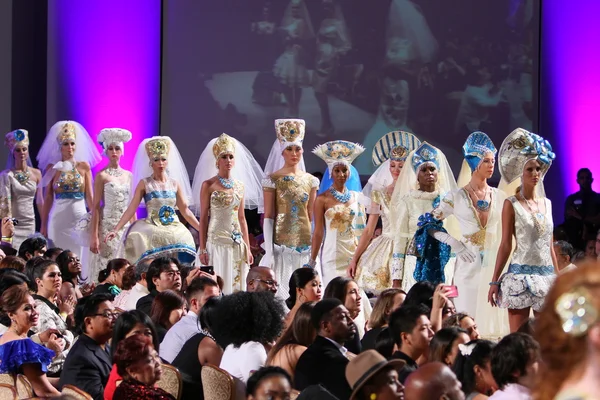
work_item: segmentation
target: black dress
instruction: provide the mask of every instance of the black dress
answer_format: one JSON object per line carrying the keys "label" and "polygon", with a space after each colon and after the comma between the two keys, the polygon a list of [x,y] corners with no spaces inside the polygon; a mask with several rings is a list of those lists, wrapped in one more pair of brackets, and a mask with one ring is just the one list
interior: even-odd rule
{"label": "black dress", "polygon": [[202,340],[208,336],[203,333],[198,333],[186,341],[179,353],[175,358],[172,363],[181,373],[183,384],[181,400],[204,400],[203,389],[201,378],[201,372],[202,366],[198,358],[198,348]]}

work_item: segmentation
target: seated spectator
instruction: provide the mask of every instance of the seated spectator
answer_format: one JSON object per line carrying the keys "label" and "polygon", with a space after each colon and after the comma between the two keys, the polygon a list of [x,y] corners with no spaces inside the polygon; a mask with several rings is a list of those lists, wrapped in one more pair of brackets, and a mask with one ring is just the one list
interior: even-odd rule
{"label": "seated spectator", "polygon": [[465,313],[458,313],[446,318],[443,322],[442,328],[453,327],[457,327],[466,330],[471,340],[475,340],[480,339],[480,334],[476,323],[473,318],[469,315]]}
{"label": "seated spectator", "polygon": [[2,269],[9,268],[14,269],[20,272],[24,272],[26,263],[23,259],[17,256],[7,256],[1,261],[0,262],[0,269]]}
{"label": "seated spectator", "polygon": [[51,334],[50,339],[53,343],[50,347],[57,351],[52,351],[34,342],[28,338],[28,333],[32,326],[37,325],[38,317],[34,300],[27,290],[20,285],[13,285],[2,293],[0,299],[0,305],[2,312],[9,317],[11,322],[8,330],[0,338],[0,373],[23,374],[30,381],[36,395],[40,397],[51,397],[61,395],[50,382],[46,374],[48,366],[64,344],[58,343],[56,334]]}
{"label": "seated spectator", "polygon": [[289,297],[285,302],[290,311],[286,317],[286,326],[290,326],[296,313],[302,304],[306,302],[313,302],[320,301],[322,297],[322,287],[321,280],[316,270],[312,268],[297,268],[292,274],[289,281]]}
{"label": "seated spectator", "polygon": [[497,389],[497,385],[493,377],[491,367],[491,356],[494,343],[490,341],[480,339],[472,341],[464,345],[459,346],[459,352],[452,368],[458,379],[461,383],[463,392],[468,400],[485,400]]}
{"label": "seated spectator", "polygon": [[431,282],[425,281],[421,281],[414,284],[410,289],[407,294],[403,303],[403,306],[414,305],[422,305],[426,306],[430,311],[433,304],[433,298],[436,287]]}
{"label": "seated spectator", "polygon": [[151,338],[144,335],[137,334],[127,338],[119,343],[114,355],[114,361],[117,367],[118,374],[123,377],[123,381],[116,389],[112,400],[128,400],[132,399],[143,400],[176,400],[173,396],[162,389],[155,387],[155,383],[160,379],[162,373],[161,362],[157,352],[153,346]]}
{"label": "seated spectator", "polygon": [[18,252],[18,256],[24,260],[27,261],[32,258],[38,256],[44,256],[47,248],[47,242],[45,238],[41,235],[35,235],[35,236],[28,238],[23,241],[19,247]]}
{"label": "seated spectator", "polygon": [[564,273],[577,267],[571,261],[574,254],[574,250],[573,246],[569,243],[565,241],[555,241],[553,245],[557,260],[559,272]]}
{"label": "seated spectator", "polygon": [[180,370],[183,382],[183,387],[181,400],[200,400],[204,399],[202,380],[197,378],[201,375],[202,366],[207,364],[216,365],[220,365],[222,358],[223,350],[216,342],[213,336],[211,327],[214,320],[219,317],[216,310],[221,297],[209,297],[199,312],[198,325],[202,327],[201,331],[197,333],[187,340],[171,364]]}
{"label": "seated spectator", "polygon": [[403,304],[406,294],[403,290],[396,288],[391,288],[381,292],[374,306],[368,322],[369,329],[361,340],[362,350],[375,349],[375,343],[379,334],[384,328],[388,326],[390,314],[399,308]]}
{"label": "seated spectator", "polygon": [[116,296],[114,302],[113,300],[113,305],[117,310],[121,312],[126,310],[126,305],[130,295],[132,289],[136,283],[135,274],[135,269],[133,265],[128,265],[123,273],[122,280],[121,293]]}
{"label": "seated spectator", "polygon": [[386,327],[380,332],[375,341],[374,349],[382,355],[387,359],[391,359],[394,352],[398,350],[394,339],[391,334],[389,327]]}
{"label": "seated spectator", "polygon": [[150,265],[146,274],[146,281],[149,294],[139,299],[136,305],[136,309],[143,311],[149,316],[154,298],[161,292],[168,290],[179,291],[182,287],[182,282],[179,267],[179,260],[169,257],[161,257],[153,260]]}
{"label": "seated spectator", "polygon": [[135,279],[136,282],[132,289],[127,299],[127,301],[123,309],[126,310],[132,310],[136,309],[136,306],[139,299],[149,294],[147,287],[146,275],[152,260],[147,258],[138,262],[134,267]]}
{"label": "seated spectator", "polygon": [[93,292],[94,294],[101,293],[107,293],[112,296],[112,301],[114,301],[115,297],[120,294],[123,284],[123,276],[127,267],[131,264],[125,259],[121,258],[117,258],[109,261],[106,268],[102,271],[107,276],[101,284],[97,284]]}
{"label": "seated spectator", "polygon": [[316,335],[316,331],[311,320],[311,313],[315,304],[314,302],[305,302],[299,307],[291,324],[277,341],[270,351],[268,355],[266,364],[283,368],[293,379],[297,363],[300,357],[307,347],[314,342]]}
{"label": "seated spectator", "polygon": [[[0,269],[0,295],[9,288],[13,286],[19,286],[24,289],[28,289],[30,285],[30,280],[26,275],[15,270],[9,269]],[[10,318],[4,313],[0,311],[0,335],[7,331],[11,323]]]}
{"label": "seated spectator", "polygon": [[585,257],[587,261],[593,261],[597,259],[598,254],[596,251],[596,239],[595,237],[591,237],[585,241],[585,246],[584,251]]}
{"label": "seated spectator", "polygon": [[395,340],[399,350],[392,355],[392,359],[401,359],[406,362],[405,366],[399,371],[399,376],[400,382],[404,383],[408,375],[418,368],[416,360],[429,351],[429,345],[434,334],[431,328],[431,324],[428,317],[429,311],[425,306],[421,305],[410,306],[404,305],[391,314],[389,327],[390,333]]}
{"label": "seated spectator", "polygon": [[217,308],[218,317],[213,324],[214,335],[216,340],[225,350],[222,357],[220,367],[245,384],[252,372],[265,365],[267,358],[267,352],[281,333],[283,326],[284,311],[281,302],[270,292],[259,292],[255,293],[243,292],[236,293],[223,297]]}
{"label": "seated spectator", "polygon": [[492,352],[491,364],[493,377],[499,388],[490,398],[490,400],[527,400],[531,399],[531,392],[534,387],[537,376],[539,356],[539,345],[531,336],[521,333],[513,333],[504,337],[494,348]]}
{"label": "seated spectator", "polygon": [[[136,335],[141,335],[146,336],[152,339],[154,349],[158,350],[159,346],[159,341],[155,326],[147,315],[137,309],[121,313],[114,324],[111,346],[111,356],[114,364],[114,354],[120,342],[126,338]],[[104,390],[104,400],[112,400],[117,383],[123,379],[118,373],[116,365],[113,364],[108,381]]]}
{"label": "seated spectator", "polygon": [[114,323],[118,315],[115,311],[110,301],[110,294],[95,294],[79,300],[75,310],[75,319],[76,331],[79,335],[78,339],[70,350],[64,364],[58,388],[62,388],[66,383],[79,388],[88,393],[95,400],[103,400],[103,393],[109,377],[112,365],[107,345],[112,336]]}
{"label": "seated spectator", "polygon": [[246,400],[255,400],[290,399],[292,387],[291,379],[287,372],[281,368],[272,366],[268,367],[262,367],[249,378],[246,390]]}
{"label": "seated spectator", "polygon": [[59,254],[63,252],[63,249],[61,248],[56,247],[46,250],[46,252],[42,255],[45,257],[54,261],[55,261]]}
{"label": "seated spectator", "polygon": [[166,290],[157,294],[153,301],[150,316],[157,330],[159,341],[162,342],[168,330],[179,321],[186,313],[184,298],[177,292],[170,290]]}
{"label": "seated spectator", "polygon": [[431,362],[435,361],[440,362],[452,367],[459,352],[459,345],[463,345],[471,340],[465,330],[454,327],[444,328],[435,333],[430,342],[428,361]]}
{"label": "seated spectator", "polygon": [[353,391],[351,399],[360,400],[385,399],[404,399],[404,388],[398,379],[398,374],[397,370],[405,364],[405,361],[397,359],[388,361],[381,355],[374,350],[367,350],[357,356],[351,360],[346,367],[346,377],[349,384]]}
{"label": "seated spectator", "polygon": [[269,291],[276,295],[279,285],[279,284],[275,279],[275,275],[272,268],[261,266],[251,268],[247,276],[246,281],[246,292],[254,292]]}
{"label": "seated spectator", "polygon": [[341,301],[336,298],[326,298],[320,302],[316,303],[311,313],[311,320],[317,332],[315,340],[301,355],[296,366],[294,382],[294,387],[301,391],[310,386],[320,384],[334,395],[341,399],[346,399],[350,397],[352,391],[346,379],[345,374],[346,367],[349,361],[348,356],[348,350],[342,345],[356,334],[356,328],[347,310]]}
{"label": "seated spectator", "polygon": [[179,353],[186,342],[193,336],[201,332],[202,327],[198,318],[200,311],[209,298],[220,296],[220,290],[216,282],[210,278],[203,276],[198,276],[192,280],[191,284],[186,289],[185,295],[189,309],[185,315],[167,331],[161,344],[160,354],[161,358],[167,362],[172,363],[175,358]]}
{"label": "seated spectator", "polygon": [[94,284],[83,284],[84,280],[81,275],[82,273],[82,267],[79,256],[69,250],[65,250],[56,258],[56,262],[58,265],[62,276],[63,282],[60,295],[63,299],[72,296],[78,300],[85,296],[90,294],[94,289]]}
{"label": "seated spectator", "polygon": [[408,376],[405,385],[405,400],[443,400],[464,400],[465,398],[461,389],[461,385],[452,371],[447,365],[439,362],[431,362],[424,365]]}

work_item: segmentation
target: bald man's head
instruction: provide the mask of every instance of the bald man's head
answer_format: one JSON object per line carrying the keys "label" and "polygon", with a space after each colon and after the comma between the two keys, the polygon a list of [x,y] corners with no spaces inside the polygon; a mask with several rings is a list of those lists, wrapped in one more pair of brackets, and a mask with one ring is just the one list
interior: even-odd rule
{"label": "bald man's head", "polygon": [[443,399],[452,400],[465,400],[464,394],[461,390],[461,385],[452,371],[448,366],[439,362],[430,362],[420,367],[409,375],[405,383],[405,400],[439,400]]}
{"label": "bald man's head", "polygon": [[275,294],[277,291],[278,283],[275,279],[275,275],[272,269],[268,267],[261,266],[257,266],[252,268],[249,272],[246,280],[247,284],[246,291],[253,292],[270,291]]}

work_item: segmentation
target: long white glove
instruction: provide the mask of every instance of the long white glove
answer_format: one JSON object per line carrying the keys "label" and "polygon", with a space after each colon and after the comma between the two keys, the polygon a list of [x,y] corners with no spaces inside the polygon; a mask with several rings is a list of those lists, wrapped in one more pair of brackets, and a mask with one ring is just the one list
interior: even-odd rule
{"label": "long white glove", "polygon": [[263,266],[272,267],[273,261],[273,244],[274,224],[274,220],[271,218],[264,218],[263,223],[263,230],[264,242],[263,247],[265,250],[265,254],[261,260],[258,266]]}
{"label": "long white glove", "polygon": [[446,233],[440,231],[436,231],[430,235],[437,240],[446,244],[450,245],[452,249],[456,254],[459,259],[466,263],[470,263],[474,262],[476,258],[475,254],[468,249],[466,247],[463,243]]}

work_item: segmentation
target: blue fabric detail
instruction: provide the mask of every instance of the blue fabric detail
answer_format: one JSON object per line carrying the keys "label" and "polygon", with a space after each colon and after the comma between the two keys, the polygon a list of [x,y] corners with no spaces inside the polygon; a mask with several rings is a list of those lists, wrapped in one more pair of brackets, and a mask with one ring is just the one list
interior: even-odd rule
{"label": "blue fabric detail", "polygon": [[152,198],[153,199],[176,198],[176,191],[171,191],[167,190],[169,191],[156,191],[150,192],[145,194],[144,197],[145,202],[149,202]]}
{"label": "blue fabric detail", "polygon": [[183,243],[176,243],[178,244],[173,244],[165,246],[155,248],[148,250],[142,254],[136,262],[136,263],[147,257],[156,255],[162,253],[175,251],[188,253],[196,255],[196,249],[193,247]]}
{"label": "blue fabric detail", "polygon": [[42,372],[46,373],[48,367],[55,355],[55,352],[35,343],[31,339],[27,338],[26,339],[16,340],[8,342],[0,346],[0,373],[9,373],[14,374],[19,373],[23,364],[40,364]]}
{"label": "blue fabric detail", "polygon": [[305,251],[310,250],[310,246],[309,245],[306,245],[302,246],[298,246],[294,247],[286,246],[282,246],[297,252],[300,253],[304,252]]}
{"label": "blue fabric detail", "polygon": [[492,153],[495,155],[497,151],[492,141],[484,132],[477,131],[470,134],[463,146],[463,155],[471,170],[474,171],[479,165],[486,153]]}
{"label": "blue fabric detail", "polygon": [[[346,187],[349,191],[362,192],[362,186],[360,180],[360,175],[354,166],[350,165],[350,176],[346,182]],[[330,188],[333,182],[328,169],[326,169],[323,175],[318,192],[318,194],[321,194]]]}
{"label": "blue fabric detail", "polygon": [[420,166],[426,162],[430,162],[434,164],[439,171],[438,150],[427,142],[422,142],[420,146],[416,149],[413,155],[412,162],[413,171],[417,172]]}
{"label": "blue fabric detail", "polygon": [[437,197],[433,199],[432,203],[433,209],[434,209],[438,208],[441,202],[441,197],[439,194]]}
{"label": "blue fabric detail", "polygon": [[159,218],[160,221],[162,225],[169,225],[175,222],[175,217],[176,213],[174,208],[168,205],[163,205],[159,210],[158,214]]}
{"label": "blue fabric detail", "polygon": [[121,289],[115,285],[110,285],[108,288],[109,293],[115,297],[121,293]]}
{"label": "blue fabric detail", "polygon": [[447,233],[443,226],[443,222],[434,218],[432,214],[427,213],[419,217],[418,228],[415,234],[414,239],[415,247],[417,258],[415,270],[413,276],[417,282],[423,281],[427,281],[436,284],[445,282],[444,268],[450,258],[451,246],[441,242],[429,235],[428,231],[432,229],[441,232]]}
{"label": "blue fabric detail", "polygon": [[554,267],[552,266],[523,265],[523,264],[510,264],[508,269],[508,273],[516,274],[537,275],[545,276],[554,274]]}
{"label": "blue fabric detail", "polygon": [[401,253],[393,253],[392,258],[395,259],[405,259],[405,254]]}
{"label": "blue fabric detail", "polygon": [[55,192],[55,199],[75,199],[77,200],[84,199],[84,193],[82,192]]}
{"label": "blue fabric detail", "polygon": [[471,170],[471,171],[475,171],[479,165],[483,157],[468,155],[466,157],[465,155],[465,160],[469,166]]}

